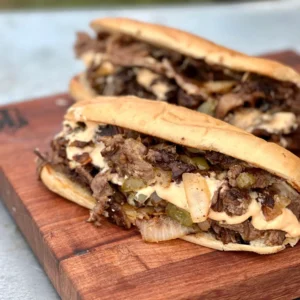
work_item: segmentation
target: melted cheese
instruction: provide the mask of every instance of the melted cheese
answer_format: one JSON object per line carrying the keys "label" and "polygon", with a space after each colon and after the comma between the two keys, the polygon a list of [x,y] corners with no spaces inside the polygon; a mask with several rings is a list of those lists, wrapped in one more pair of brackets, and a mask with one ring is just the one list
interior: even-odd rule
{"label": "melted cheese", "polygon": [[206,181],[207,184],[210,192],[211,197],[213,197],[214,193],[218,190],[222,183],[222,181],[211,177],[209,178],[210,177],[205,177]]}
{"label": "melted cheese", "polygon": [[150,197],[152,193],[156,192],[159,197],[177,206],[178,207],[186,210],[189,211],[188,203],[187,202],[185,192],[182,181],[180,184],[173,183],[172,182],[168,188],[165,188],[158,184],[157,184],[153,186],[149,186],[140,190],[137,192],[137,196],[141,194],[145,195],[148,199]]}
{"label": "melted cheese", "polygon": [[211,209],[209,213],[209,218],[216,221],[223,222],[227,224],[239,224],[247,220],[248,218],[258,214],[261,210],[260,204],[254,199],[253,199],[250,204],[246,213],[240,216],[230,216],[225,212],[217,212]]}
{"label": "melted cheese", "polygon": [[[141,194],[146,195],[148,199],[150,197],[152,193],[156,192],[159,197],[175,205],[180,208],[190,211],[186,197],[183,182],[179,183],[181,184],[171,183],[169,187],[165,188],[158,184],[157,184],[153,186],[149,186],[145,188],[138,191],[137,195]],[[217,180],[217,179],[205,177],[210,193],[212,196],[219,187],[221,183],[221,181]]]}
{"label": "melted cheese", "polygon": [[294,113],[286,112],[280,112],[272,114],[268,113],[263,113],[257,109],[249,108],[244,108],[238,110],[227,118],[227,121],[231,124],[235,126],[243,129],[251,133],[255,129],[260,129],[265,130],[270,133],[278,134],[282,133],[287,134],[291,132],[297,128],[297,122],[296,117]]}
{"label": "melted cheese", "polygon": [[90,153],[90,152],[92,148],[90,147],[86,147],[82,148],[67,146],[66,149],[67,158],[70,160],[69,165],[72,170],[81,164],[73,160],[73,157],[76,155],[80,155],[84,153],[85,152]]}
{"label": "melted cheese", "polygon": [[259,129],[263,129],[271,133],[282,133],[287,134],[291,132],[293,130],[297,128],[297,122],[295,114],[287,112],[279,112],[272,115],[269,115],[265,114],[262,118],[263,123],[258,126]]}
{"label": "melted cheese", "polygon": [[76,140],[80,141],[85,142],[93,141],[94,139],[95,132],[96,132],[98,128],[98,124],[96,123],[88,122],[87,121],[85,130],[81,130],[75,131],[71,133],[66,135],[66,139],[70,140],[69,141],[69,143],[71,143]]}
{"label": "melted cheese", "polygon": [[163,199],[177,206],[178,207],[186,210],[189,211],[189,209],[187,201],[183,184],[183,182],[179,183],[181,184],[171,183],[168,188],[164,188],[160,185],[156,185],[155,190],[158,196]]}
{"label": "melted cheese", "polygon": [[241,223],[245,221],[250,217],[252,217],[251,222],[255,229],[262,230],[281,230],[287,232],[287,237],[291,237],[294,238],[300,236],[300,224],[298,220],[294,214],[290,210],[286,208],[282,209],[282,214],[273,219],[267,222],[262,212],[260,203],[256,201],[255,197],[255,193],[251,193],[252,200],[249,206],[247,211],[244,215],[238,216],[229,216],[223,212],[214,212],[212,209],[208,217],[216,221],[224,222],[227,224],[237,224]]}
{"label": "melted cheese", "polygon": [[110,180],[112,183],[117,185],[122,186],[125,179],[126,178],[122,178],[116,173],[114,174],[112,174],[112,176]]}
{"label": "melted cheese", "polygon": [[159,78],[159,75],[154,73],[151,71],[147,69],[142,69],[144,68],[140,69],[139,69],[136,71],[137,75],[136,79],[139,84],[147,89],[150,89],[151,87],[151,85],[154,81],[155,80]]}
{"label": "melted cheese", "polygon": [[170,86],[166,83],[162,81],[157,81],[155,84],[155,80],[159,79],[160,76],[151,71],[147,69],[140,69],[136,70],[137,76],[136,78],[138,83],[146,89],[154,93],[156,97],[160,100],[166,100],[166,94],[171,90]]}
{"label": "melted cheese", "polygon": [[[96,143],[93,147],[89,146],[82,148],[77,147],[73,146],[70,146],[72,142],[77,141],[85,142],[94,141],[94,137],[95,133],[98,129],[98,124],[87,121],[85,130],[74,131],[68,134],[64,134],[68,141],[68,145],[66,149],[67,158],[70,160],[69,165],[72,169],[81,165],[72,159],[76,155],[80,155],[84,153],[89,153],[92,160],[93,165],[100,168],[102,173],[106,172],[109,168],[107,163],[103,157],[102,158],[101,152],[104,148],[104,144],[102,142]],[[64,121],[64,128],[63,133],[69,125],[72,129],[76,127],[76,122]]]}
{"label": "melted cheese", "polygon": [[96,144],[92,151],[90,152],[90,156],[93,164],[101,169],[101,173],[102,173],[106,172],[109,168],[109,167],[107,163],[101,154],[101,152],[105,147],[103,143],[102,142],[97,144]]}
{"label": "melted cheese", "polygon": [[[257,194],[252,192],[250,195],[252,200],[246,213],[240,216],[230,216],[225,212],[215,212],[214,210],[210,209],[208,217],[210,219],[228,224],[239,224],[245,221],[251,217],[252,219],[252,225],[259,230],[281,230],[287,232],[287,237],[295,238],[300,236],[300,223],[294,214],[287,208],[282,209],[282,214],[270,221],[266,221],[261,209],[261,204],[256,200]],[[167,188],[157,185],[147,187],[138,191],[138,194],[146,195],[148,199],[152,193],[156,192],[159,197],[175,205],[180,208],[190,211],[184,190],[183,183],[177,184],[172,182],[171,185]],[[220,181],[212,178],[206,178],[207,183],[212,196],[217,189],[220,187]]]}
{"label": "melted cheese", "polygon": [[[252,216],[252,223],[255,228],[261,230],[268,230],[272,229],[276,230],[280,230],[284,231],[288,233],[287,236],[290,237],[296,237],[300,236],[300,224],[298,220],[294,214],[289,209],[285,208],[283,209],[282,210],[282,214],[281,214],[272,220],[271,220],[267,222],[264,217],[262,211],[257,212],[256,214]],[[256,202],[259,208],[260,204]]]}
{"label": "melted cheese", "polygon": [[247,131],[252,131],[256,124],[259,120],[262,114],[258,109],[247,108],[245,109],[240,109],[236,111],[232,114],[230,114],[226,120],[227,121],[231,124],[235,126],[243,129]]}
{"label": "melted cheese", "polygon": [[106,172],[109,168],[108,164],[102,156],[101,153],[104,147],[104,143],[99,143],[92,147],[88,146],[83,148],[68,146],[66,148],[67,157],[70,161],[69,165],[71,168],[75,168],[75,167],[80,165],[79,163],[73,160],[74,155],[80,155],[84,153],[89,153],[90,156],[92,160],[93,165],[100,168],[102,173]]}

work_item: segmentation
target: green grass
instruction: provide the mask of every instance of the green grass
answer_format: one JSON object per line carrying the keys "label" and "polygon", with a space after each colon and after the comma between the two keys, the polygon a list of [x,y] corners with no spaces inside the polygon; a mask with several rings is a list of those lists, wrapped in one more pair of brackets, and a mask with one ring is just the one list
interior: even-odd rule
{"label": "green grass", "polygon": [[118,0],[53,0],[0,0],[0,8],[11,9],[34,8],[52,8],[73,7],[96,6],[106,6],[127,5],[164,4],[194,3],[205,2],[211,2],[214,0],[142,0],[138,1],[134,0],[124,0],[126,1]]}

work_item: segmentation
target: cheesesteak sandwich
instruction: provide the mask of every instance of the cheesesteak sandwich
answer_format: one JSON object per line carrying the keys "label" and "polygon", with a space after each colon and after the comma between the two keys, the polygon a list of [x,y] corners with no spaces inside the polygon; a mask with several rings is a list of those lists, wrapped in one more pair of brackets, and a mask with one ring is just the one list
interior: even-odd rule
{"label": "cheesesteak sandwich", "polygon": [[144,100],[131,96],[125,97],[101,97],[76,103],[70,108],[65,116],[62,131],[56,135],[51,144],[52,152],[46,156],[38,152],[40,178],[50,190],[91,210],[89,221],[98,225],[103,217],[124,228],[137,227],[146,242],[159,242],[178,238],[214,249],[230,251],[250,251],[262,254],[274,253],[284,249],[286,244],[295,245],[298,241],[300,234],[300,161],[298,157],[276,144],[267,142],[231,125],[198,112],[163,102]]}
{"label": "cheesesteak sandwich", "polygon": [[276,143],[295,152],[300,151],[300,129],[298,125],[300,121],[300,75],[290,68],[274,61],[252,57],[230,50],[188,33],[167,27],[120,18],[97,19],[90,24],[96,33],[94,39],[84,33],[79,33],[75,47],[76,55],[86,63],[86,71],[82,74],[75,77],[70,84],[70,92],[76,100],[88,98],[98,95],[134,95],[139,97],[164,101],[200,111],[225,121],[265,139]]}

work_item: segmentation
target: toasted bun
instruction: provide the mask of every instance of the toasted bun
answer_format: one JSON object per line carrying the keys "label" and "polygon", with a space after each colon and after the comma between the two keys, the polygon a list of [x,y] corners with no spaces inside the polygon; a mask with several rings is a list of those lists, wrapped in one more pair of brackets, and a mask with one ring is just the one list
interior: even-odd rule
{"label": "toasted bun", "polygon": [[95,198],[93,198],[90,192],[82,187],[78,184],[70,180],[67,176],[62,173],[55,170],[48,164],[42,168],[40,175],[41,179],[48,189],[57,194],[86,208],[91,209],[95,206],[96,202]]}
{"label": "toasted bun", "polygon": [[276,253],[286,248],[284,245],[274,246],[267,246],[262,243],[258,243],[253,245],[247,245],[231,243],[225,244],[220,241],[215,239],[213,235],[209,233],[201,232],[203,233],[199,233],[185,236],[180,239],[199,245],[218,250],[223,251],[241,251],[254,252],[260,254],[271,254]]}
{"label": "toasted bun", "polygon": [[185,55],[198,59],[204,59],[207,63],[216,64],[239,71],[256,73],[282,81],[292,82],[300,86],[300,75],[296,71],[289,67],[274,61],[249,56],[218,45],[195,35],[179,30],[160,25],[152,24],[124,18],[104,18],[95,20],[91,23],[91,27],[97,32],[105,30],[107,31],[121,33],[129,35],[143,41],[176,51]]}
{"label": "toasted bun", "polygon": [[88,100],[93,97],[96,96],[96,92],[90,87],[88,82],[84,73],[82,73],[72,78],[69,84],[69,92],[72,97],[75,101],[81,101]]}
{"label": "toasted bun", "polygon": [[73,105],[68,111],[65,117],[66,119],[76,121],[88,121],[114,125],[123,127],[189,147],[205,150],[216,151],[236,158],[249,163],[254,166],[265,170],[287,180],[293,186],[300,192],[300,159],[287,150],[273,143],[267,142],[231,125],[204,114],[181,107],[172,105],[165,102],[146,100],[131,96],[124,97],[99,97],[85,101],[81,101]]}

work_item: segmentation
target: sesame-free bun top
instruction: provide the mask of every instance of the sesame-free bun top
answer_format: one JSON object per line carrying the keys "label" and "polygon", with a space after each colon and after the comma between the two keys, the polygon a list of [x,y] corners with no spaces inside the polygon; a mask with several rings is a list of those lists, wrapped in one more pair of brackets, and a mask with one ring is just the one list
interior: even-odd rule
{"label": "sesame-free bun top", "polygon": [[292,82],[300,86],[300,75],[296,71],[289,67],[274,61],[249,56],[216,44],[198,36],[176,29],[160,25],[143,22],[125,18],[104,18],[91,21],[91,26],[96,32],[105,31],[120,33],[134,37],[139,40],[178,52],[184,55],[199,59],[203,59],[210,64],[215,64],[239,71],[256,73],[282,81]]}
{"label": "sesame-free bun top", "polygon": [[65,116],[66,120],[89,122],[95,122],[101,124],[109,124],[123,127],[185,146],[196,148],[201,150],[216,151],[236,158],[246,162],[255,167],[261,168],[286,180],[300,192],[300,159],[292,153],[276,144],[267,142],[262,139],[258,138],[247,132],[205,114],[182,107],[169,104],[164,102],[141,99],[133,96],[119,97],[108,96],[106,97],[98,97],[88,100],[77,102],[70,108]]}

